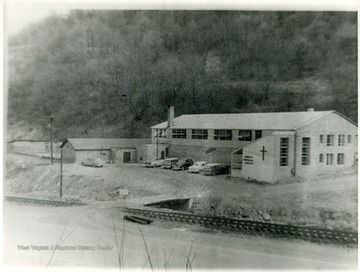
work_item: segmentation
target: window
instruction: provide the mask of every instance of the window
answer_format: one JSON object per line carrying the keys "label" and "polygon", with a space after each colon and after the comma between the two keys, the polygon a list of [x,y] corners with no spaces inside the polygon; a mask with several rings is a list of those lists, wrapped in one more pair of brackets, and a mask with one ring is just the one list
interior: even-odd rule
{"label": "window", "polygon": [[214,130],[214,140],[226,140],[231,141],[232,139],[232,131],[230,130]]}
{"label": "window", "polygon": [[170,148],[166,147],[165,152],[165,156],[168,157],[169,157],[169,149]]}
{"label": "window", "polygon": [[337,155],[337,164],[339,165],[343,165],[344,163],[344,153],[340,153],[338,154]]}
{"label": "window", "polygon": [[319,163],[323,163],[323,154],[319,154]]}
{"label": "window", "polygon": [[186,139],[186,129],[172,129],[172,138],[182,139]]}
{"label": "window", "polygon": [[192,132],[192,139],[208,139],[208,130],[197,129],[193,129]]}
{"label": "window", "polygon": [[322,133],[319,138],[320,145],[321,144],[323,144],[324,140],[324,136]]}
{"label": "window", "polygon": [[351,143],[351,135],[347,135],[347,143]]}
{"label": "window", "polygon": [[341,134],[339,135],[338,136],[338,146],[344,146],[345,144],[345,135]]}
{"label": "window", "polygon": [[333,154],[326,154],[326,165],[333,165]]}
{"label": "window", "polygon": [[288,166],[288,146],[289,138],[280,138],[280,166]]}
{"label": "window", "polygon": [[155,129],[155,138],[166,138],[166,129]]}
{"label": "window", "polygon": [[325,145],[329,146],[333,146],[334,144],[334,135],[330,134],[332,135],[327,135],[327,144]]}
{"label": "window", "polygon": [[238,140],[241,141],[251,141],[252,139],[252,131],[250,130],[239,130],[239,135]]}
{"label": "window", "polygon": [[260,130],[255,130],[255,140],[257,140],[261,138],[262,138],[262,131]]}
{"label": "window", "polygon": [[302,139],[302,165],[309,165],[310,163],[310,138],[306,137],[305,137],[303,138]]}

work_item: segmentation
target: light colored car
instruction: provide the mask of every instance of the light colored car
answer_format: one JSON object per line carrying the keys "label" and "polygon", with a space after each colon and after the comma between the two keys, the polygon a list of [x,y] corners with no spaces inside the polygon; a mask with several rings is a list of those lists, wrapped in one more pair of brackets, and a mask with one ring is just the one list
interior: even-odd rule
{"label": "light colored car", "polygon": [[89,158],[84,161],[80,163],[84,166],[95,167],[102,167],[104,166],[104,162],[99,158]]}
{"label": "light colored car", "polygon": [[199,162],[195,162],[193,165],[189,167],[188,172],[197,173],[201,172],[203,169],[207,164],[207,162],[203,161],[197,161]]}
{"label": "light colored car", "polygon": [[144,162],[144,166],[147,167],[151,167],[153,168],[157,167],[161,167],[163,164],[164,160],[162,159],[156,159],[152,161],[148,161]]}

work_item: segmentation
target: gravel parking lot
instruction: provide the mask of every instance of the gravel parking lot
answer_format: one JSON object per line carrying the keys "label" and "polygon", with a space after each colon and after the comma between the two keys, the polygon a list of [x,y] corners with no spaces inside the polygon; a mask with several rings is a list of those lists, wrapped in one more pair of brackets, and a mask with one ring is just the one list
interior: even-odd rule
{"label": "gravel parking lot", "polygon": [[[273,185],[256,183],[237,178],[233,178],[228,175],[210,176],[189,173],[185,171],[175,171],[158,168],[146,168],[141,164],[125,164],[121,165],[107,164],[102,168],[85,167],[78,164],[63,164],[63,198],[74,198],[86,201],[115,201],[120,199],[117,193],[119,187],[128,189],[129,193],[128,199],[134,202],[146,198],[157,196],[160,200],[162,196],[177,198],[194,197],[194,204],[191,210],[198,213],[216,214],[220,216],[245,217],[255,220],[270,220],[274,222],[283,222],[301,225],[315,225],[336,228],[357,229],[357,171],[353,169],[340,173],[332,173],[326,176],[316,177],[312,180],[299,182],[291,181]],[[59,163],[52,165],[46,160],[11,154],[6,156],[6,177],[5,192],[9,194],[26,195],[57,198],[59,194],[60,168]]]}

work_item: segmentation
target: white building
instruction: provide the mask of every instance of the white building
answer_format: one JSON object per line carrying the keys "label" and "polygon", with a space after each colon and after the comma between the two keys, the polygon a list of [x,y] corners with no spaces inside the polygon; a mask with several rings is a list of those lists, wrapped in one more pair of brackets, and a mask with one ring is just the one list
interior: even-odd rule
{"label": "white building", "polygon": [[167,157],[192,158],[196,160],[206,160],[212,162],[232,163],[232,174],[249,179],[271,182],[294,176],[304,176],[318,172],[327,171],[331,168],[339,168],[351,167],[357,159],[357,125],[349,119],[334,111],[314,111],[310,109],[304,112],[256,113],[232,114],[207,114],[174,116],[174,108],[170,107],[169,120],[152,127],[152,144],[156,147],[157,153]]}

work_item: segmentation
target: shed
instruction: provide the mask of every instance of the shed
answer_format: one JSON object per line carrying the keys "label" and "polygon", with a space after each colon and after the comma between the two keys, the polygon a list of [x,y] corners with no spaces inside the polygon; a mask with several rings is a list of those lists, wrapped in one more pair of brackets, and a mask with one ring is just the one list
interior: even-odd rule
{"label": "shed", "polygon": [[146,150],[145,145],[149,143],[151,139],[143,138],[68,138],[62,143],[61,148],[63,151],[63,161],[70,163],[81,162],[89,158],[99,158],[106,162],[122,163],[131,162],[140,162],[146,159]]}

